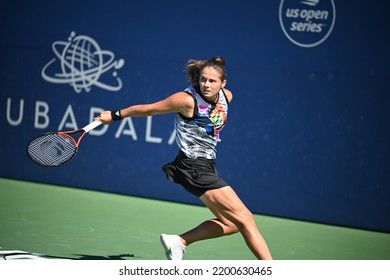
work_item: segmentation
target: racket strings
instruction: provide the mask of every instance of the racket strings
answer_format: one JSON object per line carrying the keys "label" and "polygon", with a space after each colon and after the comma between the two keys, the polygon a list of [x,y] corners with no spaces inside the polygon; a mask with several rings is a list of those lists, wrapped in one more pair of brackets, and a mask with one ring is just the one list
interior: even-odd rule
{"label": "racket strings", "polygon": [[69,137],[55,133],[51,134],[46,134],[38,137],[29,143],[28,148],[28,153],[31,159],[37,163],[41,165],[48,166],[58,166],[63,164],[72,159],[75,154],[77,149],[73,141]]}

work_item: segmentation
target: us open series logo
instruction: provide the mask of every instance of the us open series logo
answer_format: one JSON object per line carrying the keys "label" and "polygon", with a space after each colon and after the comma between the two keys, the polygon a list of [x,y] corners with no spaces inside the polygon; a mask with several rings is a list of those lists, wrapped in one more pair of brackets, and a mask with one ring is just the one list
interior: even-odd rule
{"label": "us open series logo", "polygon": [[288,39],[293,43],[299,46],[308,48],[317,46],[323,43],[331,34],[335,24],[336,12],[334,0],[281,0],[279,8],[279,19],[282,30]]}

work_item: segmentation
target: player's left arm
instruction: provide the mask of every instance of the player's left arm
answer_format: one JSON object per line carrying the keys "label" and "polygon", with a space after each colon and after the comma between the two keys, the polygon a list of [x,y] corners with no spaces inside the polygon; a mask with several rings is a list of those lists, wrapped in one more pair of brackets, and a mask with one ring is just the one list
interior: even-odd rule
{"label": "player's left arm", "polygon": [[[116,111],[122,118],[133,117],[142,117],[168,113],[179,112],[185,116],[190,115],[193,111],[194,106],[194,102],[192,98],[185,92],[178,92],[173,94],[165,99],[154,103],[146,104],[133,105],[129,107]],[[104,124],[108,124],[112,122],[112,118],[111,111],[104,111],[99,116],[94,119],[100,121]]]}

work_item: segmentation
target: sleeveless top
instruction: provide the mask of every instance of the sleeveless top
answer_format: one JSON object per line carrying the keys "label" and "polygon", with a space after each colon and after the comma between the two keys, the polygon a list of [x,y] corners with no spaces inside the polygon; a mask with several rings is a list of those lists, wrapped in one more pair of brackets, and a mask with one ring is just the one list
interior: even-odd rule
{"label": "sleeveless top", "polygon": [[199,87],[200,86],[190,86],[184,90],[193,97],[195,102],[194,115],[192,118],[188,118],[179,113],[176,116],[175,122],[176,142],[182,152],[189,158],[199,158],[216,159],[216,149],[217,143],[221,141],[219,135],[219,133],[225,125],[227,118],[229,103],[224,91],[221,89],[216,103],[210,102],[204,99]]}

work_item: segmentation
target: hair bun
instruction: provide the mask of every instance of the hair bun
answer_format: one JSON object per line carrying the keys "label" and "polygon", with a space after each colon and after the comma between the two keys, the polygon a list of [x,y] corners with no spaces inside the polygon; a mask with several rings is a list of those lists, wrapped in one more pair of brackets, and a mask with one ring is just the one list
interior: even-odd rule
{"label": "hair bun", "polygon": [[221,63],[221,64],[225,65],[225,60],[221,57],[214,57],[210,60],[213,62]]}

